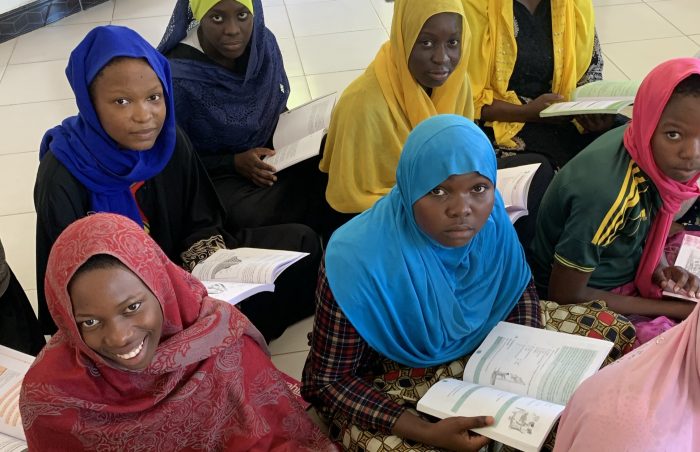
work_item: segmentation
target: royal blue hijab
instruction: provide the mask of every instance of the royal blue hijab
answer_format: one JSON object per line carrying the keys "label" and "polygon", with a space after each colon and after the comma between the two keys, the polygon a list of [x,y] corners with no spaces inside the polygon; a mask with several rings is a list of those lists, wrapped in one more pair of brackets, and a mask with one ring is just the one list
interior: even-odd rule
{"label": "royal blue hijab", "polygon": [[[176,132],[169,65],[166,59],[138,34],[129,28],[114,26],[105,26],[92,29],[71,54],[66,71],[67,78],[74,92],[79,111],[78,115],[64,120],[62,124],[46,131],[40,146],[39,159],[50,151],[90,193],[91,209],[96,212],[110,212],[124,215],[143,225],[136,202],[130,190],[133,183],[147,180],[159,174],[170,160],[175,146]],[[101,70],[115,57],[143,58],[149,63],[163,86],[167,112],[164,125],[154,145],[150,150],[136,151],[122,148],[104,131],[93,106],[89,91],[90,84]]]}
{"label": "royal blue hijab", "polygon": [[[239,153],[253,148],[266,146],[273,134],[280,114],[285,110],[290,91],[289,84],[284,68],[281,53],[274,35],[265,25],[263,8],[260,0],[253,0],[253,29],[246,53],[241,58],[247,58],[245,74],[238,74],[213,62],[180,58],[171,58],[175,96],[175,104],[178,123],[186,132],[200,154]],[[185,38],[188,31],[198,25],[192,14],[188,0],[178,0],[165,34],[158,48],[165,55]]]}
{"label": "royal blue hijab", "polygon": [[409,135],[398,164],[396,186],[370,209],[338,229],[329,242],[325,262],[328,281],[338,305],[359,333],[373,349],[392,360],[411,367],[426,367],[441,364],[466,355],[474,350],[497,323],[505,319],[518,302],[532,276],[515,231],[509,219],[500,195],[496,191],[494,207],[484,227],[463,247],[450,248],[440,245],[420,229],[413,216],[413,204],[451,175],[477,172],[496,184],[496,159],[490,142],[472,121],[458,115],[438,115],[423,121]]}

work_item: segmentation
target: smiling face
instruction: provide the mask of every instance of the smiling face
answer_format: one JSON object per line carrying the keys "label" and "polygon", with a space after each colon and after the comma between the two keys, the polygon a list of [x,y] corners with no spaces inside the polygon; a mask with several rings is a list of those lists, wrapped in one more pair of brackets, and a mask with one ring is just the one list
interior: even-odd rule
{"label": "smiling face", "polygon": [[652,151],[655,162],[662,172],[675,181],[686,182],[693,178],[700,170],[700,96],[692,95],[674,95],[665,107],[651,141]]}
{"label": "smiling face", "polygon": [[92,102],[100,122],[106,133],[122,148],[140,151],[148,150],[153,147],[162,129],[166,116],[166,106],[161,82],[151,67],[145,60],[132,58],[121,58],[104,67],[91,84],[90,90]]}
{"label": "smiling face", "polygon": [[160,303],[138,276],[120,264],[101,268],[95,268],[80,272],[74,277],[69,286],[69,293],[73,308],[73,313],[82,338],[86,345],[104,358],[120,367],[132,370],[140,370],[145,368],[151,363],[161,338],[163,319]]}
{"label": "smiling face", "polygon": [[211,8],[201,20],[198,35],[201,44],[205,54],[221,65],[228,67],[245,52],[251,37],[253,28],[253,16],[246,6],[234,0],[222,0]]}
{"label": "smiling face", "polygon": [[439,13],[429,18],[423,26],[412,49],[408,62],[409,71],[419,84],[426,89],[431,89],[443,86],[458,64],[461,58],[462,20],[461,16],[455,13]]}
{"label": "smiling face", "polygon": [[415,220],[421,230],[434,240],[446,247],[458,247],[466,245],[478,232],[488,220],[494,205],[494,186],[490,180],[476,172],[451,176],[414,203],[413,210]]}

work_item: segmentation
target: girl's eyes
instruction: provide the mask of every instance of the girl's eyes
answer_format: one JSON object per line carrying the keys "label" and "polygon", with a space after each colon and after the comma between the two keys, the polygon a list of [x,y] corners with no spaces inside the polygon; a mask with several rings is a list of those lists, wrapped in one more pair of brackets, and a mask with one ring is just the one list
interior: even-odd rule
{"label": "girl's eyes", "polygon": [[437,196],[443,196],[447,194],[447,192],[441,187],[437,187],[433,189],[432,189],[430,193],[431,194]]}
{"label": "girl's eyes", "polygon": [[666,132],[666,136],[671,140],[675,140],[673,141],[680,139],[681,136],[679,132],[673,131],[669,132]]}
{"label": "girl's eyes", "polygon": [[484,184],[482,184],[475,186],[473,189],[474,192],[478,194],[485,193],[488,189],[489,188],[488,186]]}
{"label": "girl's eyes", "polygon": [[99,323],[97,320],[93,319],[88,319],[90,320],[87,320],[80,322],[80,325],[84,328],[91,328],[95,326]]}
{"label": "girl's eyes", "polygon": [[162,94],[158,93],[159,94],[154,94],[149,97],[148,100],[151,101],[157,101],[161,99],[162,98]]}
{"label": "girl's eyes", "polygon": [[455,47],[459,45],[459,40],[451,40],[447,42],[451,47]]}
{"label": "girl's eyes", "polygon": [[113,102],[118,105],[126,105],[130,102],[126,99],[122,98],[114,100],[116,101]]}
{"label": "girl's eyes", "polygon": [[141,302],[137,302],[130,305],[126,308],[126,312],[128,313],[132,313],[138,310],[140,307],[142,303]]}
{"label": "girl's eyes", "polygon": [[429,48],[433,46],[433,42],[428,40],[423,40],[425,41],[421,41],[421,44],[425,47]]}
{"label": "girl's eyes", "polygon": [[223,22],[223,18],[221,15],[217,14],[214,14],[210,16],[210,18],[211,20],[216,23],[221,23]]}
{"label": "girl's eyes", "polygon": [[247,12],[242,12],[238,14],[238,19],[241,21],[247,20],[249,16],[249,13]]}

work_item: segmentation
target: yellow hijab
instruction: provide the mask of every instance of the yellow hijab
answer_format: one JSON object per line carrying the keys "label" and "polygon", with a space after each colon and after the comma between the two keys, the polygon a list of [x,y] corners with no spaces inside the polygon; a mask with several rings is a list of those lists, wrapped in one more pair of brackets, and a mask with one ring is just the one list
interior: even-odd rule
{"label": "yellow hijab", "polygon": [[[190,6],[194,17],[197,21],[201,21],[204,16],[210,9],[222,0],[190,0]],[[252,0],[234,0],[240,3],[247,7],[251,14],[254,12],[253,4]]]}
{"label": "yellow hijab", "polygon": [[467,21],[462,21],[461,60],[444,85],[433,90],[430,97],[413,77],[408,69],[408,59],[422,27],[429,18],[439,13],[450,12],[465,16],[465,0],[396,0],[390,36],[366,71],[345,90],[334,110],[320,169],[330,174],[326,194],[327,200],[335,210],[345,213],[359,213],[369,208],[395,185],[395,173],[402,147],[410,131],[424,119],[438,114],[453,113],[473,119],[473,102],[467,70],[471,34]]}
{"label": "yellow hijab", "polygon": [[[517,48],[514,32],[513,0],[465,0],[467,17],[473,36],[469,65],[469,74],[474,94],[476,117],[480,119],[482,106],[492,104],[494,99],[500,100],[515,104],[521,104],[515,92],[508,90],[509,81],[513,71],[517,55]],[[552,34],[554,54],[554,74],[552,84],[552,91],[568,99],[576,87],[577,82],[584,76],[591,63],[594,39],[594,14],[591,0],[551,0]],[[523,127],[523,123],[492,122],[492,126],[494,130],[496,141],[501,146],[514,147],[516,143],[512,140]]]}

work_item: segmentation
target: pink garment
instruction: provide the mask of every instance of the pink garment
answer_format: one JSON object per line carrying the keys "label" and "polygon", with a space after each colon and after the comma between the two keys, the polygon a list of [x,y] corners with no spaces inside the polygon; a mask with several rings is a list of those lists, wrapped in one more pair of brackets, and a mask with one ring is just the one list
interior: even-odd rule
{"label": "pink garment", "polygon": [[674,181],[661,172],[654,160],[651,145],[651,140],[662,113],[676,86],[691,74],[700,74],[700,60],[693,58],[678,58],[660,64],[649,73],[642,83],[636,96],[633,111],[633,118],[625,132],[624,139],[625,146],[632,158],[650,178],[658,190],[663,202],[662,208],[656,215],[648,235],[647,240],[635,279],[637,287],[642,296],[650,298],[661,298],[661,289],[652,282],[652,275],[660,260],[673,218],[684,200],[700,195],[700,190],[696,183],[700,173],[685,183]]}
{"label": "pink garment", "polygon": [[700,451],[700,336],[698,332],[700,316],[700,307],[696,307],[692,314],[682,323],[600,371],[582,384],[571,399],[560,421],[554,452],[601,451]]}
{"label": "pink garment", "polygon": [[[202,284],[168,259],[155,242],[136,223],[125,217],[113,214],[95,214],[81,219],[66,228],[53,245],[48,263],[46,290],[49,309],[59,329],[39,355],[24,379],[20,399],[20,411],[30,450],[45,451],[221,451],[336,451],[335,447],[310,420],[287,383],[291,380],[275,368],[270,360],[262,336],[236,308],[224,302],[210,298]],[[141,371],[125,370],[89,348],[83,340],[73,314],[68,285],[76,271],[91,257],[100,254],[111,254],[141,279],[159,301],[163,314],[163,334],[151,363]]]}

